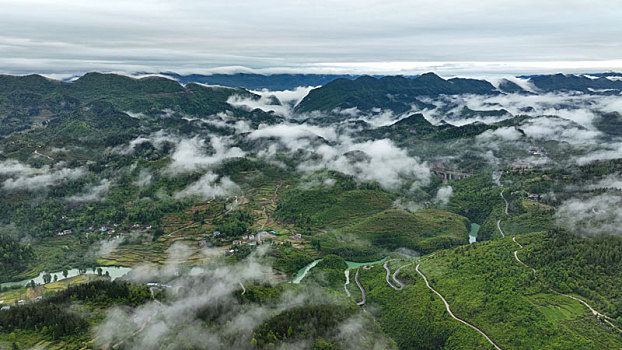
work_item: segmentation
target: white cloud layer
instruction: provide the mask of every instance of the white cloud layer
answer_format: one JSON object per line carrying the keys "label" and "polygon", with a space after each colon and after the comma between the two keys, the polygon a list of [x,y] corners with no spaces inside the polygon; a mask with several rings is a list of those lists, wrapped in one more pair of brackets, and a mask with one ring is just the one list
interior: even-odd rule
{"label": "white cloud layer", "polygon": [[87,171],[84,167],[74,168],[51,168],[47,166],[40,168],[33,168],[18,161],[14,160],[7,160],[0,163],[0,175],[9,176],[2,184],[2,189],[9,191],[23,190],[30,191],[36,191],[57,185],[63,182],[76,179],[86,175]]}

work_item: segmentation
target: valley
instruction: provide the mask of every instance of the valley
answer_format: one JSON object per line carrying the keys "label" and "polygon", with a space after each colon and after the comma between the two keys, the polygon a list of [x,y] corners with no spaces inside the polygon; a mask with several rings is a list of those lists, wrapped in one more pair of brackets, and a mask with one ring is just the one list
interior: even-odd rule
{"label": "valley", "polygon": [[622,348],[622,234],[621,139],[612,129],[621,111],[616,110],[622,82],[606,74],[593,79],[582,75],[540,75],[496,80],[443,78],[431,72],[417,76],[294,76],[290,77],[214,76],[218,81],[289,87],[299,81],[322,82],[297,99],[283,97],[287,92],[203,85],[204,77],[173,75],[136,78],[113,74],[88,73],[69,82],[37,76],[0,76],[0,307],[0,347],[79,349],[201,348],[224,349],[617,349]]}

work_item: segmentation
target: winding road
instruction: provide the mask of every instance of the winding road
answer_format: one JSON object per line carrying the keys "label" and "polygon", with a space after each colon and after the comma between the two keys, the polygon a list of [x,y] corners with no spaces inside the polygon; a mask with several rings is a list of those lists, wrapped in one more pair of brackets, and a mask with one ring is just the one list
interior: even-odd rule
{"label": "winding road", "polygon": [[505,214],[508,215],[509,215],[508,211],[509,207],[509,203],[506,199],[503,194],[503,192],[502,190],[500,194],[503,199],[505,203]]}
{"label": "winding road", "polygon": [[344,274],[346,278],[346,282],[344,284],[344,289],[348,297],[352,296],[351,295],[351,294],[347,287],[349,284],[350,283],[349,274],[350,271],[349,268],[345,270],[344,269]]}
{"label": "winding road", "polygon": [[[386,280],[387,284],[392,288],[396,290],[401,291],[404,287],[405,285],[397,279],[397,275],[402,268],[412,265],[413,264],[410,264],[404,265],[400,267],[394,272],[392,276],[391,276],[391,272],[388,266],[388,262],[385,262],[383,266],[386,271],[387,271]],[[393,280],[400,287],[398,287],[390,281],[390,275]]]}
{"label": "winding road", "polygon": [[366,302],[366,294],[364,289],[359,280],[359,271],[357,268],[357,271],[355,275],[355,281],[360,290],[362,294],[362,299],[359,303],[358,301],[357,304],[359,306],[364,306]]}
{"label": "winding road", "polygon": [[497,222],[497,226],[500,233],[501,233],[502,237],[505,237],[505,234],[501,228],[500,223],[501,220],[498,220]]}
{"label": "winding road", "polygon": [[420,264],[416,264],[416,270],[421,276],[424,280],[428,288],[437,295],[439,296],[445,305],[447,311],[452,318],[470,327],[478,332],[485,337],[488,342],[494,346],[498,350],[502,349],[494,342],[481,330],[475,326],[455,316],[451,310],[449,305],[445,298],[429,284],[428,280],[425,275],[419,270]]}
{"label": "winding road", "polygon": [[[559,295],[561,295],[579,302],[588,308],[597,319],[601,320],[619,332],[622,332],[622,330],[610,321],[614,321],[614,319],[606,315],[601,313],[595,309],[585,301],[577,297],[559,292],[552,288],[549,288],[550,290]],[[515,260],[522,265],[532,270],[533,274],[536,275],[536,270],[523,262],[519,258],[517,254],[519,250],[515,250],[514,253]],[[515,236],[511,239],[519,246],[520,249],[524,247],[517,241]]]}
{"label": "winding road", "polygon": [[240,281],[239,280],[239,285],[240,285],[243,291],[241,294],[242,295],[244,295],[246,292],[246,290],[242,282]]}

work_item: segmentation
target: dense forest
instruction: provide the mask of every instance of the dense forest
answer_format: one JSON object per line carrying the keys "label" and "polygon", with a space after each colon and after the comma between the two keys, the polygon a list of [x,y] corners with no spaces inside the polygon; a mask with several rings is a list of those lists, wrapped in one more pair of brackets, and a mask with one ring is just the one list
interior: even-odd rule
{"label": "dense forest", "polygon": [[28,267],[28,261],[34,258],[34,253],[32,249],[29,245],[25,245],[5,235],[0,235],[0,280],[7,280],[18,274]]}

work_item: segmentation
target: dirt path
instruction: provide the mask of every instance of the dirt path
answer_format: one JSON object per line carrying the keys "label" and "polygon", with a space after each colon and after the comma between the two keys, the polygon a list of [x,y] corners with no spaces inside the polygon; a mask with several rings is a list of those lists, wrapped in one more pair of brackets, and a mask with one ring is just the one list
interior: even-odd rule
{"label": "dirt path", "polygon": [[[614,321],[614,319],[606,315],[601,313],[595,309],[585,301],[577,297],[559,292],[552,288],[550,288],[551,291],[559,295],[561,295],[579,302],[588,308],[595,317],[600,320],[606,323],[613,328],[619,332],[622,332],[622,330],[610,321]],[[537,271],[520,260],[517,254],[518,250],[514,250],[514,256],[517,262],[526,267],[532,270],[534,277]],[[518,242],[517,242],[515,237],[513,237],[513,241],[519,246],[520,249],[524,247]]]}
{"label": "dirt path", "polygon": [[52,161],[54,161],[54,158],[52,157],[41,153],[36,150],[35,149],[34,154],[36,154],[40,156],[46,157],[48,159]]}
{"label": "dirt path", "polygon": [[230,207],[224,214],[225,215],[226,215],[236,208],[237,208],[238,204],[238,196],[234,196],[235,200],[234,201]]}
{"label": "dirt path", "polygon": [[359,306],[364,306],[366,302],[366,296],[365,291],[359,280],[359,271],[357,268],[357,271],[355,275],[355,281],[360,290],[362,294],[362,299],[359,303],[358,301],[357,304]]}
{"label": "dirt path", "polygon": [[424,280],[428,288],[437,295],[439,296],[445,305],[447,311],[452,318],[470,327],[478,332],[485,337],[487,341],[493,345],[497,350],[501,350],[501,348],[495,343],[481,330],[475,326],[455,316],[451,310],[449,305],[445,298],[429,284],[428,280],[424,274],[419,270],[420,264],[416,264],[416,270],[421,276]]}
{"label": "dirt path", "polygon": [[195,223],[188,225],[180,228],[171,232],[167,235],[167,237],[171,237],[172,234],[179,232],[186,229],[198,225]]}
{"label": "dirt path", "polygon": [[[259,231],[263,231],[264,228],[268,223],[270,219],[270,215],[266,212],[266,207],[264,204],[262,211],[262,215],[266,216],[265,217],[265,221],[262,224],[259,230]],[[275,205],[277,201],[278,197],[278,191],[282,184],[282,182],[280,182],[275,188],[274,194],[272,199],[271,200],[271,205]]]}

